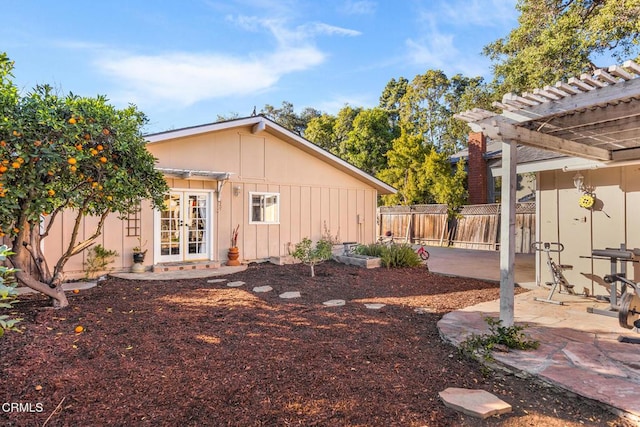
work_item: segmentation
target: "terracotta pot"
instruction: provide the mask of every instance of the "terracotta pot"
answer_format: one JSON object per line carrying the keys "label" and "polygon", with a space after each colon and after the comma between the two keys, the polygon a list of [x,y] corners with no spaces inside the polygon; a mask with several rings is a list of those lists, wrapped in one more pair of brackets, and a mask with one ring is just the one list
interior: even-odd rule
{"label": "terracotta pot", "polygon": [[233,247],[228,249],[228,260],[226,264],[228,266],[238,266],[240,265],[240,261],[238,260],[239,256],[239,250],[237,247]]}

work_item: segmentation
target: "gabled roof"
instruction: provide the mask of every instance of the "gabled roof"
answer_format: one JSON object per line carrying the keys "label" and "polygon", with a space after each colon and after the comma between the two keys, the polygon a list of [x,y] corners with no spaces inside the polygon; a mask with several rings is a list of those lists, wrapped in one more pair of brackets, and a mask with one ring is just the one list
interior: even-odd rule
{"label": "gabled roof", "polygon": [[574,78],[521,95],[505,94],[501,103],[494,103],[495,107],[502,110],[501,114],[479,109],[474,109],[455,116],[467,122],[475,132],[481,131],[494,140],[511,141],[577,157],[608,163],[640,160],[640,77],[640,65],[627,60],[621,67],[616,65]]}
{"label": "gabled roof", "polygon": [[248,117],[177,129],[158,133],[145,135],[146,140],[150,144],[176,139],[236,128],[250,127],[252,133],[266,132],[278,138],[323,161],[355,178],[372,186],[381,194],[394,194],[398,191],[387,184],[325,150],[273,121],[261,115]]}

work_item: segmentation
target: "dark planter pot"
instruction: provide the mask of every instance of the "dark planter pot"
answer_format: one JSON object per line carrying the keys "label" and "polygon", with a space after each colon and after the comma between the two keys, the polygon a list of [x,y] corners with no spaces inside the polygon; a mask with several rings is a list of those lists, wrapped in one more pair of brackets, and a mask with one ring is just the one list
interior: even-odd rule
{"label": "dark planter pot", "polygon": [[144,252],[135,252],[137,253],[133,253],[133,259],[134,263],[142,263],[144,262],[145,254]]}

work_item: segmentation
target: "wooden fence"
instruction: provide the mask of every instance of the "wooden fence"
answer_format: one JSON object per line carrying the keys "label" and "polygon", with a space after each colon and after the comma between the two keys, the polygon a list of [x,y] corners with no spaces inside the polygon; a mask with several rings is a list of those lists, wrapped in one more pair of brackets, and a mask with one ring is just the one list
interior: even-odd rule
{"label": "wooden fence", "polygon": [[[500,204],[484,204],[482,205],[469,205],[462,207],[458,217],[454,219],[448,220],[446,205],[423,205],[380,207],[378,211],[378,226],[379,235],[384,237],[387,232],[391,232],[395,238],[413,243],[420,243],[439,246],[450,246],[462,248],[492,250],[498,250],[500,238]],[[535,203],[517,203],[516,208],[516,252],[521,253],[531,253],[530,244],[535,240]]]}

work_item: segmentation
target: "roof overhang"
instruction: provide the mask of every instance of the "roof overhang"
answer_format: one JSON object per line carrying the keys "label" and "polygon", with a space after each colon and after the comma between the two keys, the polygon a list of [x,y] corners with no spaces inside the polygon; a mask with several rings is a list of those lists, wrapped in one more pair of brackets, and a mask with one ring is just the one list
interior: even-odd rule
{"label": "roof overhang", "polygon": [[483,132],[488,138],[532,146],[576,157],[607,163],[640,160],[640,77],[640,65],[628,60],[623,65],[597,70],[591,75],[587,74],[548,86],[521,95],[505,94],[501,102],[494,103],[494,107],[501,109],[502,114],[480,109],[475,109],[456,115],[457,118],[467,122],[474,132]]}
{"label": "roof overhang", "polygon": [[263,116],[254,116],[192,127],[145,135],[147,142],[151,144],[218,131],[236,128],[248,127],[251,133],[257,134],[262,132],[266,132],[277,137],[318,158],[353,177],[368,184],[377,190],[379,194],[395,194],[397,190],[380,180],[365,172],[289,130]]}

